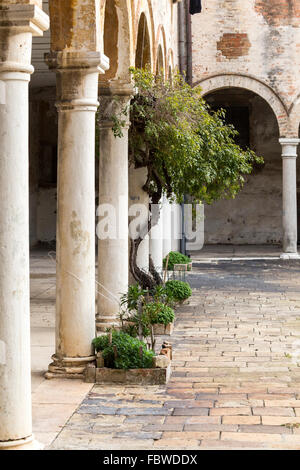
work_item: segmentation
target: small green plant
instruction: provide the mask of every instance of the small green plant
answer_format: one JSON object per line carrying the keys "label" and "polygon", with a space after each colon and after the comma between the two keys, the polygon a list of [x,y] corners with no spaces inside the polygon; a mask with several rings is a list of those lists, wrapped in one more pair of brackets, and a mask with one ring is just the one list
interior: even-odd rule
{"label": "small green plant", "polygon": [[96,351],[101,351],[104,359],[105,366],[109,368],[124,369],[152,368],[154,352],[148,350],[145,343],[121,331],[114,331],[108,335],[96,338],[92,341]]}
{"label": "small green plant", "polygon": [[[169,256],[168,265],[167,269],[169,270],[173,270],[175,264],[187,264],[191,263],[191,259],[187,256],[179,252],[175,252],[171,251],[168,256]],[[163,260],[163,264],[164,268],[166,267],[167,259],[167,257],[166,256]]]}
{"label": "small green plant", "polygon": [[121,298],[121,306],[126,308],[129,312],[131,312],[138,309],[138,305],[140,300],[143,300],[147,294],[147,291],[142,289],[138,284],[134,284],[134,285],[129,286],[128,291],[127,293],[122,295]]}
{"label": "small green plant", "polygon": [[159,302],[169,306],[173,308],[175,306],[174,297],[170,296],[166,289],[164,285],[160,285],[155,287],[155,288],[152,292],[152,297],[155,302]]}
{"label": "small green plant", "polygon": [[174,310],[170,307],[160,302],[152,302],[145,305],[144,310],[145,313],[148,318],[151,325],[156,324],[161,324],[168,325],[168,324],[173,322],[175,318]]}
{"label": "small green plant", "polygon": [[190,297],[192,295],[192,291],[190,286],[187,282],[176,280],[171,280],[166,282],[165,288],[168,296],[173,298],[177,302],[183,301]]}

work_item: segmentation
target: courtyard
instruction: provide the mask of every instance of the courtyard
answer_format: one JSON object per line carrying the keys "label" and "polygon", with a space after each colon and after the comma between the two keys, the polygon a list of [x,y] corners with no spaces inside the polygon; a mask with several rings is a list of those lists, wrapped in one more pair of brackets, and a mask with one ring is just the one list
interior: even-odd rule
{"label": "courtyard", "polygon": [[[300,17],[299,0],[43,0],[0,0],[0,450],[82,449],[89,450],[160,449],[300,449],[299,365],[300,361],[300,294],[299,289],[300,171],[296,164],[300,139],[300,84],[299,71]],[[142,383],[148,373],[160,377],[169,373],[171,360],[172,376],[165,386],[129,386],[131,370]],[[125,377],[123,385],[94,385],[116,371]],[[173,329],[173,334],[155,341],[154,328]],[[175,273],[188,284],[164,282]],[[93,385],[82,380],[87,373]]]}
{"label": "courtyard", "polygon": [[172,376],[167,386],[92,386],[77,380],[58,379],[47,381],[43,377],[54,349],[55,283],[55,263],[52,256],[45,252],[34,252],[31,258],[31,304],[33,387],[33,430],[36,438],[49,449],[146,449],[300,449],[300,363],[299,341],[300,325],[299,260],[282,261],[278,258],[276,248],[264,251],[262,246],[252,250],[240,246],[234,261],[233,250],[228,245],[226,254],[220,247],[207,247],[203,252],[188,278],[193,290],[193,296],[189,304],[177,308],[175,330],[171,338],[173,346]]}

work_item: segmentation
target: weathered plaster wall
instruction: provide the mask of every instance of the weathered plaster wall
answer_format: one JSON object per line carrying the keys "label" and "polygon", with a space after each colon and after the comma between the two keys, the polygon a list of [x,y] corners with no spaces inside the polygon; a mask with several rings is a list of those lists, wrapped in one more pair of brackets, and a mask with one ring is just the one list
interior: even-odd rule
{"label": "weathered plaster wall", "polygon": [[[281,189],[282,167],[277,120],[280,128],[280,136],[297,137],[300,118],[300,105],[298,104],[300,92],[300,0],[212,0],[204,2],[202,14],[192,16],[193,84],[202,84],[205,94],[218,89],[233,87],[245,88],[256,93],[256,97],[251,99],[251,147],[265,158],[265,166],[262,171],[256,172],[248,178],[247,184],[235,200],[220,201],[206,208],[206,243],[277,243],[281,241],[281,230],[282,200]],[[276,118],[269,107],[257,95],[264,97],[276,114]]]}
{"label": "weathered plaster wall", "polygon": [[[205,243],[238,244],[265,244],[280,243],[282,238],[282,177],[281,150],[278,140],[278,128],[275,116],[267,103],[258,96],[250,95],[250,144],[257,154],[264,157],[264,166],[255,170],[252,175],[247,177],[247,181],[242,191],[232,200],[221,200],[209,206],[205,206]],[[226,100],[226,92],[224,92],[224,106],[230,104]]]}
{"label": "weathered plaster wall", "polygon": [[[300,92],[300,35],[299,0],[211,0],[205,2],[202,14],[194,16],[192,21],[193,39],[193,79],[194,83],[200,82],[203,78],[222,73],[231,73],[248,75],[262,81],[272,88],[277,95],[283,102],[289,112],[296,103]],[[300,115],[298,111],[297,116],[292,118],[300,120]]]}

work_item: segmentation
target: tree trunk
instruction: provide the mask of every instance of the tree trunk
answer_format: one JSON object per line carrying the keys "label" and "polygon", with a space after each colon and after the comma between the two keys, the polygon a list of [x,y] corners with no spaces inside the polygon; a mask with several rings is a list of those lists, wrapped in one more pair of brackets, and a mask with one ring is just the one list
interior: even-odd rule
{"label": "tree trunk", "polygon": [[139,284],[143,289],[148,289],[152,291],[157,286],[162,284],[162,280],[160,275],[155,268],[151,255],[149,257],[149,271],[148,273],[139,268],[137,264],[137,257],[138,249],[141,243],[144,239],[149,233],[151,229],[158,223],[160,216],[160,209],[154,217],[152,213],[150,213],[150,218],[147,224],[141,229],[140,235],[136,240],[131,239],[131,243],[129,261],[130,271],[134,278]]}

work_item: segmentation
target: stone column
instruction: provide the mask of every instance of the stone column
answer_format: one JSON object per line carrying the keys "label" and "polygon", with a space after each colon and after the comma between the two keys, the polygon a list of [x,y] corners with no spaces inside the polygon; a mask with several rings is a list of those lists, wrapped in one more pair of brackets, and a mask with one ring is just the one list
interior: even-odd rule
{"label": "stone column", "polygon": [[160,215],[158,223],[151,229],[150,235],[150,239],[149,248],[151,257],[155,267],[159,270],[161,270],[163,262],[163,233],[162,210],[162,205],[161,203],[156,206],[151,210],[160,211]]}
{"label": "stone column", "polygon": [[1,5],[0,14],[0,449],[35,449],[39,448],[32,435],[31,397],[30,330],[29,299],[29,216],[28,212],[29,200],[28,175],[28,84],[33,68],[31,64],[32,35],[41,35],[49,26],[48,16],[36,6],[27,4],[23,0],[22,4]]}
{"label": "stone column", "polygon": [[283,172],[283,185],[282,189],[283,199],[283,254],[280,256],[285,259],[292,259],[299,258],[297,251],[297,182],[296,169],[297,147],[300,141],[298,138],[281,138],[279,141],[282,146]]}
{"label": "stone column", "polygon": [[[100,87],[99,139],[100,143],[99,162],[99,202],[98,215],[104,217],[97,227],[98,243],[98,278],[97,289],[98,293],[97,308],[97,330],[104,331],[111,326],[118,325],[118,315],[120,311],[119,301],[121,294],[126,293],[128,289],[128,139],[129,117],[121,113],[128,108],[133,89],[130,84],[112,80],[108,87]],[[112,115],[120,116],[125,122],[125,126],[122,130],[122,136],[116,138],[112,130],[113,124]],[[107,219],[111,227],[110,233],[103,234]]]}
{"label": "stone column", "polygon": [[46,377],[81,378],[86,364],[94,360],[91,341],[95,336],[95,164],[95,115],[98,105],[98,75],[102,64],[100,52],[63,52],[51,53],[47,60],[51,68],[55,68],[57,72],[58,145],[58,201],[57,224],[57,283],[56,306],[56,351]]}
{"label": "stone column", "polygon": [[[138,215],[141,225],[143,226],[147,223],[149,215],[149,195],[142,189],[145,183],[147,178],[147,169],[144,167],[135,169],[137,168],[129,167],[129,215],[133,215],[135,211],[133,211],[133,205],[140,205],[144,207],[143,214]],[[150,271],[149,270],[149,234],[144,239],[139,246],[137,256],[137,263],[138,267],[146,272]],[[132,282],[136,282],[134,281],[131,279]]]}
{"label": "stone column", "polygon": [[165,257],[169,254],[172,249],[172,216],[171,205],[168,200],[166,196],[164,196],[163,201],[162,215],[163,229],[163,257]]}

